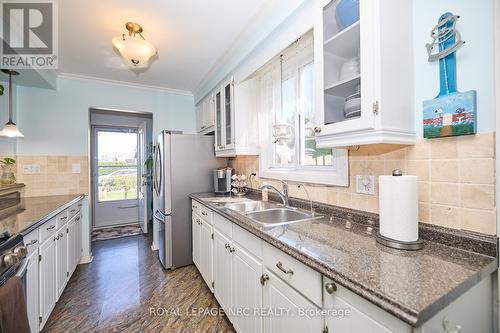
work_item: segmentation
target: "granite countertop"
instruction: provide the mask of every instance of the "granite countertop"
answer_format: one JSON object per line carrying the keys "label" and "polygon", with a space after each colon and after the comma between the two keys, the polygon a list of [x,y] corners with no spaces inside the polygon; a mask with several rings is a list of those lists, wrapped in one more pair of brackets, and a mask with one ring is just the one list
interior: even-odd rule
{"label": "granite countertop", "polygon": [[75,194],[71,195],[61,195],[37,197],[27,197],[19,198],[16,205],[0,213],[0,234],[7,232],[11,234],[21,234],[25,235],[50,219],[71,205],[83,198],[84,194]]}
{"label": "granite countertop", "polygon": [[408,251],[391,249],[377,243],[375,238],[376,226],[353,222],[337,217],[326,216],[321,219],[270,228],[266,228],[240,214],[210,200],[216,196],[212,192],[203,194],[191,194],[191,198],[200,202],[233,222],[343,286],[373,303],[412,326],[418,327],[482,279],[495,271],[498,267],[497,258],[425,240],[423,249],[418,251]]}

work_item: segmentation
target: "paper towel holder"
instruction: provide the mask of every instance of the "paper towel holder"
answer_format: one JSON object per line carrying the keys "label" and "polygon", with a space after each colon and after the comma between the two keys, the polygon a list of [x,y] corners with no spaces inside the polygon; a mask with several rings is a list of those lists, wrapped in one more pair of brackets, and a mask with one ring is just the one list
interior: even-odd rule
{"label": "paper towel holder", "polygon": [[392,239],[386,237],[381,235],[379,231],[378,233],[377,231],[376,240],[379,244],[396,249],[405,250],[419,250],[423,248],[423,241],[420,237],[417,241],[409,242],[400,241]]}
{"label": "paper towel holder", "polygon": [[[377,232],[376,239],[377,242],[385,246],[390,247],[395,249],[406,250],[418,250],[423,248],[423,240],[420,238],[415,241],[408,242],[396,240],[386,237]],[[399,169],[394,169],[392,172],[392,176],[403,176],[403,172]]]}

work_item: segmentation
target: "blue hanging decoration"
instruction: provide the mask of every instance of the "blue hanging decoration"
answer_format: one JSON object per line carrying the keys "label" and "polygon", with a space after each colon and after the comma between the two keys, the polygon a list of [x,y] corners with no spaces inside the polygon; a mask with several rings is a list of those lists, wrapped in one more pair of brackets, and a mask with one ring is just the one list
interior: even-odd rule
{"label": "blue hanging decoration", "polygon": [[459,17],[450,13],[445,13],[439,19],[438,23],[431,32],[432,43],[426,45],[429,58],[428,62],[439,61],[440,81],[440,91],[437,97],[423,102],[423,134],[424,138],[433,138],[464,135],[475,134],[477,130],[476,101],[476,91],[457,92],[456,59],[456,51],[466,43],[461,40],[460,34],[456,29],[456,23]]}

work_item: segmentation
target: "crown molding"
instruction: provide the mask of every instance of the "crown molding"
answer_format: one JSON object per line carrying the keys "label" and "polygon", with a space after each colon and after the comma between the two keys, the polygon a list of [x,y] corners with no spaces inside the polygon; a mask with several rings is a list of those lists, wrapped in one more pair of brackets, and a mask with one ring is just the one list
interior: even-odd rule
{"label": "crown molding", "polygon": [[189,91],[170,88],[158,86],[135,83],[123,81],[101,78],[69,73],[59,73],[58,78],[74,80],[87,81],[97,83],[127,87],[132,88],[136,88],[150,90],[165,92],[180,95],[193,96],[193,93]]}

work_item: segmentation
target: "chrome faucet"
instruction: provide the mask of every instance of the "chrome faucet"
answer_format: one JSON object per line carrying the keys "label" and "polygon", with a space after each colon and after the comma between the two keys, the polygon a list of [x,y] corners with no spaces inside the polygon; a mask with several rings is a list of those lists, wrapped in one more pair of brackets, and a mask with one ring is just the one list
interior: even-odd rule
{"label": "chrome faucet", "polygon": [[282,192],[280,191],[274,186],[270,184],[262,184],[264,185],[260,186],[260,190],[266,189],[271,189],[275,191],[279,196],[283,203],[285,207],[289,207],[289,203],[288,186],[287,182],[280,180],[283,186],[283,190]]}
{"label": "chrome faucet", "polygon": [[303,188],[307,196],[308,200],[310,204],[310,210],[311,216],[314,216],[315,214],[313,203],[313,202],[305,185],[305,184],[302,183],[298,185],[298,188]]}

